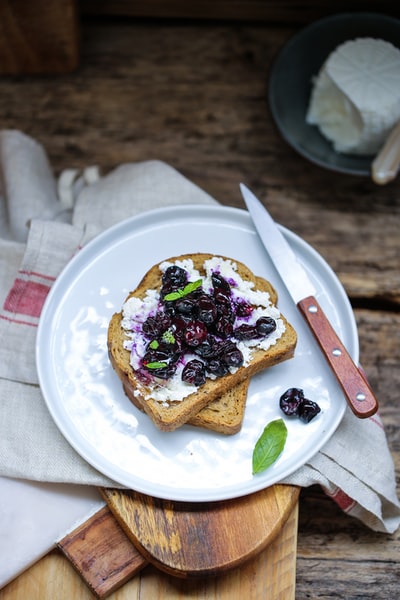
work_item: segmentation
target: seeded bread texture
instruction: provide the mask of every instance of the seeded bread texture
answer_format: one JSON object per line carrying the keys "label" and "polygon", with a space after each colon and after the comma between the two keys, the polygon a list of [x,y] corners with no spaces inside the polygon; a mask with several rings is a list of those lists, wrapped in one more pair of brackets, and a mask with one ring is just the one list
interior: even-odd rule
{"label": "seeded bread texture", "polygon": [[[142,408],[160,430],[171,431],[186,423],[197,415],[212,402],[222,398],[225,394],[232,395],[232,390],[238,385],[248,380],[255,374],[267,368],[293,357],[297,341],[297,336],[295,330],[281,313],[281,318],[285,324],[286,330],[278,341],[272,346],[266,350],[258,349],[254,351],[252,359],[249,365],[240,367],[235,372],[216,379],[209,379],[193,393],[180,401],[170,401],[167,406],[151,397],[145,398],[152,390],[143,385],[130,365],[130,352],[124,348],[124,342],[127,337],[121,325],[122,317],[122,311],[113,315],[109,325],[108,334],[108,350],[111,363],[122,382],[126,394],[136,405]],[[143,298],[149,289],[160,289],[162,275],[158,264],[148,270],[139,284],[128,296],[125,301],[132,296]],[[270,292],[272,301],[276,301],[276,294],[269,282],[259,277],[255,276],[247,266],[233,259],[220,256],[224,260],[229,260],[237,264],[237,271],[243,280],[255,282],[255,289]],[[168,262],[172,263],[190,258],[200,273],[204,274],[203,263],[214,256],[210,254],[199,253],[169,258]]]}

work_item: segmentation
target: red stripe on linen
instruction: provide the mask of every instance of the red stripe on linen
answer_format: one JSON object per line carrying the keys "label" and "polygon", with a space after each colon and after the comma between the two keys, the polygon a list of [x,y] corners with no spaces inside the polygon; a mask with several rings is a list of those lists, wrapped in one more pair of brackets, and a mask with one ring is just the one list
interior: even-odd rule
{"label": "red stripe on linen", "polygon": [[330,494],[329,494],[342,510],[346,512],[350,510],[356,503],[352,498],[347,495],[344,491],[338,488],[337,488],[334,493]]}
{"label": "red stripe on linen", "polygon": [[369,420],[373,422],[375,424],[381,429],[384,430],[384,427],[382,422],[380,419],[379,415],[374,415],[376,416],[369,417]]}
{"label": "red stripe on linen", "polygon": [[39,317],[45,300],[50,290],[50,286],[36,282],[17,278],[14,283],[4,303],[4,309],[9,313],[27,315],[35,318]]}
{"label": "red stripe on linen", "polygon": [[47,275],[33,271],[29,271],[21,270],[18,272],[22,275],[25,275],[29,277],[34,277],[53,282],[55,281],[56,277]]}
{"label": "red stripe on linen", "polygon": [[32,322],[21,320],[23,319],[10,318],[0,314],[0,319],[13,323],[20,325],[25,325],[33,327],[37,327],[38,326],[38,322]]}

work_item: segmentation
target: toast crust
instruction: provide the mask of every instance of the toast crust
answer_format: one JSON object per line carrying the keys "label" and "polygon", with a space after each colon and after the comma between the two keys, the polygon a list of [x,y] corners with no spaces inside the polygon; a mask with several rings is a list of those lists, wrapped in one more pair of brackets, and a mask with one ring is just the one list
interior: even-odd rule
{"label": "toast crust", "polygon": [[[179,401],[169,401],[167,405],[151,397],[145,398],[149,392],[140,380],[130,364],[130,352],[123,346],[128,337],[121,325],[123,316],[122,311],[113,315],[110,322],[108,332],[108,350],[111,363],[122,383],[126,394],[134,404],[144,410],[160,430],[171,431],[191,420],[198,421],[198,416],[205,407],[210,407],[210,403],[219,400],[224,402],[235,387],[249,381],[252,376],[263,370],[290,358],[294,355],[297,339],[295,330],[281,313],[280,318],[285,326],[285,330],[280,338],[266,350],[255,349],[250,364],[240,367],[234,372],[215,379],[209,379],[194,392]],[[219,255],[222,259],[236,264],[238,272],[243,280],[253,282],[257,290],[268,292],[274,305],[277,298],[275,290],[268,281],[254,275],[248,267],[238,261]],[[162,273],[158,264],[147,271],[140,283],[128,296],[125,301],[134,296],[142,299],[148,290],[160,289]],[[188,259],[192,260],[195,267],[204,275],[203,263],[215,256],[210,254],[199,253],[169,258],[166,262],[172,263]],[[211,417],[213,413],[209,410],[207,415]]]}
{"label": "toast crust", "polygon": [[[250,382],[249,378],[226,392],[206,406],[195,415],[188,420],[186,424],[214,431],[226,435],[232,435],[238,433],[241,429],[245,411],[248,389]],[[144,413],[143,405],[133,396],[130,397],[123,384],[124,391],[133,404]]]}

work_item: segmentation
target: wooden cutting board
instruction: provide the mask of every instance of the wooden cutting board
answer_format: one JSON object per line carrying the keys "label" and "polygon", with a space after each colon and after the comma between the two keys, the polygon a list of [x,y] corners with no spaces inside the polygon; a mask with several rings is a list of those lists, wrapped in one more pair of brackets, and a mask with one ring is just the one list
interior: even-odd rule
{"label": "wooden cutting board", "polygon": [[[135,576],[150,562],[162,572],[182,578],[200,578],[204,582],[204,576],[222,574],[255,558],[280,535],[290,515],[294,516],[300,489],[292,486],[277,485],[239,499],[220,502],[195,504],[162,500],[131,491],[112,489],[99,489],[108,505],[62,539],[57,545],[71,563],[93,593],[99,598],[105,598]],[[276,576],[282,578],[282,573],[295,573],[296,535],[296,518],[292,524],[283,549],[279,545],[279,572]],[[275,550],[268,558],[272,565],[276,562]],[[295,578],[289,577],[287,584],[292,589]],[[276,587],[279,583],[271,581],[271,586]],[[275,574],[275,568],[271,567],[271,573]]]}
{"label": "wooden cutting board", "polygon": [[[298,502],[296,503],[286,522],[276,536],[259,555],[244,564],[217,577],[191,578],[175,578],[151,565],[140,555],[119,526],[108,507],[104,507],[85,524],[75,530],[74,535],[65,540],[66,546],[61,548],[64,556],[54,550],[9,584],[0,593],[2,600],[15,600],[20,597],[32,600],[45,600],[77,598],[91,600],[95,597],[102,599],[127,600],[134,598],[172,600],[179,598],[190,598],[194,600],[241,600],[245,598],[249,600],[295,600]],[[73,569],[66,563],[65,557],[72,563]]]}
{"label": "wooden cutting board", "polygon": [[[60,541],[58,546],[94,594],[103,599],[140,572],[150,561],[162,572],[182,578],[196,577],[220,574],[249,562],[278,538],[290,515],[294,515],[299,495],[299,487],[276,485],[246,497],[220,502],[196,504],[161,500],[132,491],[112,489],[99,489],[108,505]],[[293,523],[289,533],[290,544],[285,540],[285,549],[279,552],[279,574],[295,572],[296,536],[295,530],[297,521],[292,519]],[[275,552],[268,560],[275,564]],[[290,587],[294,585],[291,576]]]}
{"label": "wooden cutting board", "polygon": [[132,491],[123,491],[115,489],[102,489],[101,492],[115,518],[141,555],[161,570],[179,577],[216,575],[238,566],[256,556],[273,540],[284,524],[298,499],[299,491],[297,487],[282,485],[275,485],[256,493],[232,500],[208,503],[192,503],[163,500]]}

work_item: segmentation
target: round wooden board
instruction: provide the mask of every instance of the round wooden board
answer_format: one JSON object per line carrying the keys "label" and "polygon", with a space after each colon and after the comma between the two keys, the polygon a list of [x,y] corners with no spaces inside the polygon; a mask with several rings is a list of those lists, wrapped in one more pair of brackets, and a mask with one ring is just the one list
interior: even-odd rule
{"label": "round wooden board", "polygon": [[127,535],[142,555],[150,562],[165,572],[180,577],[215,575],[236,567],[260,553],[274,538],[281,529],[298,499],[300,488],[284,485],[275,485],[250,495],[226,501],[206,503],[193,503],[162,500],[133,491],[110,489],[101,489],[102,494],[115,517]]}

